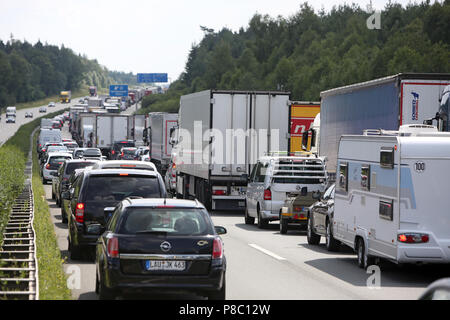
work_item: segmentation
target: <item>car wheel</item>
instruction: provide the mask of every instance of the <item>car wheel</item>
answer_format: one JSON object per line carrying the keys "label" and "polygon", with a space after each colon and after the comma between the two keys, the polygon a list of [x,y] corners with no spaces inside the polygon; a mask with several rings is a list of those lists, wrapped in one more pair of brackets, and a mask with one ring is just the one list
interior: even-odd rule
{"label": "car wheel", "polygon": [[313,245],[318,245],[320,242],[320,235],[315,234],[313,230],[312,224],[312,220],[309,216],[308,220],[307,229],[307,240],[308,244]]}
{"label": "car wheel", "polygon": [[115,300],[116,297],[113,291],[105,286],[103,282],[103,281],[100,280],[102,279],[98,280],[98,290],[99,300]]}
{"label": "car wheel", "polygon": [[358,265],[360,268],[367,269],[367,267],[374,264],[375,260],[373,257],[369,256],[367,252],[366,251],[365,244],[362,238],[359,238],[357,244],[357,255]]}
{"label": "car wheel", "polygon": [[246,206],[245,213],[245,224],[249,225],[253,225],[255,221],[255,218],[250,216],[249,217],[248,209]]}
{"label": "car wheel", "polygon": [[328,251],[338,251],[340,247],[340,242],[333,237],[332,230],[332,224],[328,221],[327,220],[326,231],[327,229],[326,242],[326,247]]}
{"label": "car wheel", "polygon": [[69,246],[68,250],[70,253],[70,259],[73,260],[81,260],[82,256],[82,254],[80,246],[74,246],[71,242],[69,238]]}
{"label": "car wheel", "polygon": [[67,223],[68,221],[68,219],[64,208],[62,205],[61,210],[62,223]]}
{"label": "car wheel", "polygon": [[288,230],[288,224],[286,220],[287,219],[284,219],[280,218],[280,233],[282,234],[286,234]]}
{"label": "car wheel", "polygon": [[262,218],[261,215],[259,208],[259,206],[258,205],[257,214],[258,219],[257,224],[258,228],[263,229],[267,228],[268,224],[268,221]]}
{"label": "car wheel", "polygon": [[226,284],[225,279],[224,279],[222,287],[220,290],[213,292],[207,295],[208,299],[209,300],[225,300],[226,298]]}

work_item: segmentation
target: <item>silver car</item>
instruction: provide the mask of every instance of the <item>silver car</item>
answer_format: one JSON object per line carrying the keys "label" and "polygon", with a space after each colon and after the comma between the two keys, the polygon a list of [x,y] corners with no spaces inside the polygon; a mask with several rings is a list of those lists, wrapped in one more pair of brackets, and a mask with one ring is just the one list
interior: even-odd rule
{"label": "silver car", "polygon": [[307,194],[318,191],[323,192],[327,185],[327,175],[325,167],[325,159],[306,154],[303,156],[265,156],[260,158],[251,173],[247,187],[246,194],[245,224],[254,224],[256,217],[259,228],[265,228],[270,221],[275,221],[280,219],[281,210],[288,195],[294,193],[304,190]]}

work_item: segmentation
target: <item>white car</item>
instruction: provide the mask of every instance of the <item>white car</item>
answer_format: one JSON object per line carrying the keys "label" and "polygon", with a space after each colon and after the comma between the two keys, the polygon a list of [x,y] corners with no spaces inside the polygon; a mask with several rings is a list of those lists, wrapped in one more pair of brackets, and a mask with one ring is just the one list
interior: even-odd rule
{"label": "white car", "polygon": [[6,118],[6,123],[16,123],[15,117],[10,117],[12,116]]}
{"label": "white car", "polygon": [[53,153],[49,153],[47,160],[43,167],[42,172],[42,183],[46,185],[47,181],[52,181],[60,166],[67,160],[72,160],[72,156],[71,153],[63,152],[51,152]]}
{"label": "white car", "polygon": [[264,156],[260,158],[251,173],[247,187],[246,194],[245,224],[254,224],[255,217],[259,228],[265,228],[270,221],[280,220],[281,210],[289,193],[297,193],[305,188],[307,194],[318,191],[324,192],[328,181],[325,165],[325,159],[311,155],[305,155],[303,156]]}

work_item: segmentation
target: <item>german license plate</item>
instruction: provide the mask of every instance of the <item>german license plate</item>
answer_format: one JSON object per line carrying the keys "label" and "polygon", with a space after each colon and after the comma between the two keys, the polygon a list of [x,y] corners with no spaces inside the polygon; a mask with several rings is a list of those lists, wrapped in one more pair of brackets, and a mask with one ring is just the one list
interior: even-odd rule
{"label": "german license plate", "polygon": [[186,262],[184,261],[179,261],[151,260],[147,260],[145,266],[147,271],[181,271],[185,270],[186,266]]}
{"label": "german license plate", "polygon": [[243,207],[245,207],[245,201],[239,201],[238,204],[238,206]]}

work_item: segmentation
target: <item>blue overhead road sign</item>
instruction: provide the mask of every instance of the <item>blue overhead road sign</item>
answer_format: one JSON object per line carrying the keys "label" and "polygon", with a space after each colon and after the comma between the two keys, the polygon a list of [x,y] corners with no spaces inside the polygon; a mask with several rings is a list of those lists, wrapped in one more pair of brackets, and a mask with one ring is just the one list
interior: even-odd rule
{"label": "blue overhead road sign", "polygon": [[146,82],[151,83],[157,83],[168,82],[168,74],[166,73],[138,73],[137,76],[137,82],[140,83]]}
{"label": "blue overhead road sign", "polygon": [[108,94],[112,97],[119,97],[128,96],[128,85],[110,85],[110,94]]}

